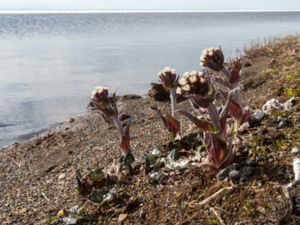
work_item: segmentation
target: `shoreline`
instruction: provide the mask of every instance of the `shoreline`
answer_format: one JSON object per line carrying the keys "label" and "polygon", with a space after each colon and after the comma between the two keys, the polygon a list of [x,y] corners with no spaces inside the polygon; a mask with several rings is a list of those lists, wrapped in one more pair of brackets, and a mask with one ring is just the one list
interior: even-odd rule
{"label": "shoreline", "polygon": [[289,12],[300,12],[300,10],[196,10],[192,9],[182,10],[146,10],[140,9],[118,10],[109,10],[111,9],[103,10],[91,10],[87,9],[79,10],[41,10],[37,9],[31,10],[20,10],[1,9],[0,14],[94,14],[117,13],[115,14],[122,13],[134,13],[132,14],[139,13],[269,13],[276,12],[280,13]]}

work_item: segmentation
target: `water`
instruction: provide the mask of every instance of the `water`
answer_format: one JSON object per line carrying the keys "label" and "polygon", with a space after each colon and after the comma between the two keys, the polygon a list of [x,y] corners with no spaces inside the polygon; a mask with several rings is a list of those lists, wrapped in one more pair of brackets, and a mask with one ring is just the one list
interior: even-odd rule
{"label": "water", "polygon": [[156,73],[165,66],[175,67],[179,73],[189,70],[199,69],[199,57],[202,50],[207,47],[221,45],[226,55],[233,56],[237,54],[236,49],[241,49],[245,46],[249,45],[250,41],[299,33],[300,29],[300,12],[250,12],[246,13],[237,12],[233,13],[155,13],[59,14],[6,14],[0,15],[0,146],[27,138],[33,133],[45,128],[57,122],[63,121],[71,115],[84,112],[89,99],[90,93],[94,86],[101,84],[107,86],[121,94],[133,93],[146,94],[150,82],[157,80]]}

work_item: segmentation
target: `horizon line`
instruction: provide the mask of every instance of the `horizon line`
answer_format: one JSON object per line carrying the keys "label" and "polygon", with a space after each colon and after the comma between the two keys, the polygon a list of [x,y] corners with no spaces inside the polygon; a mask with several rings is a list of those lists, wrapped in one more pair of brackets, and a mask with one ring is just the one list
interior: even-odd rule
{"label": "horizon line", "polygon": [[126,10],[116,9],[108,9],[100,10],[102,9],[97,10],[83,9],[74,10],[70,9],[70,10],[66,9],[60,10],[39,10],[41,9],[28,10],[18,9],[14,10],[0,9],[0,14],[45,14],[66,13],[76,13],[80,14],[95,13],[180,13],[207,12],[211,13],[218,12],[268,12],[300,12],[300,10],[221,10],[199,9],[186,9],[180,10],[166,9],[160,10],[162,9],[130,9]]}

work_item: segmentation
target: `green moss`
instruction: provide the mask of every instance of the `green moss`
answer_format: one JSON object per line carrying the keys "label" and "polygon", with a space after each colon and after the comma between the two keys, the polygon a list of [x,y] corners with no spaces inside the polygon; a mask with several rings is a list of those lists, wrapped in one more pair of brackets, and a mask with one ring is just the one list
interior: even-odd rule
{"label": "green moss", "polygon": [[272,209],[273,207],[272,208],[272,203],[270,202],[264,202],[263,207],[266,209]]}
{"label": "green moss", "polygon": [[279,72],[279,70],[274,68],[267,68],[269,69],[265,69],[263,72],[263,75],[268,76],[275,74],[278,74]]}
{"label": "green moss", "polygon": [[286,80],[292,82],[293,82],[300,78],[300,72],[293,72],[295,73],[290,73],[287,75],[286,76]]}
{"label": "green moss", "polygon": [[285,96],[289,98],[295,96],[300,96],[300,87],[298,86],[299,87],[291,88],[286,88],[285,91]]}
{"label": "green moss", "polygon": [[202,224],[205,225],[219,225],[220,224],[218,220],[219,219],[213,218],[215,219],[205,219]]}
{"label": "green moss", "polygon": [[248,216],[254,217],[255,216],[257,212],[253,203],[249,200],[245,200],[243,206],[242,211],[243,209],[243,214],[247,215]]}

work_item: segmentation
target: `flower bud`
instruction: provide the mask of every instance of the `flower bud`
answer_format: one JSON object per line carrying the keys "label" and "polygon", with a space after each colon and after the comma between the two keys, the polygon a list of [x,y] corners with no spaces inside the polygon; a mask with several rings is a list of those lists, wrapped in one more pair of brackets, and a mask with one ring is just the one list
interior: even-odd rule
{"label": "flower bud", "polygon": [[164,88],[168,91],[172,88],[177,86],[178,76],[176,74],[176,70],[174,68],[166,67],[163,70],[158,73],[158,75],[162,84]]}
{"label": "flower bud", "polygon": [[193,71],[189,73],[188,72],[184,73],[183,77],[179,80],[179,85],[180,83],[183,94],[199,94],[203,96],[204,96],[208,93],[209,89],[209,82],[204,73],[202,72]]}
{"label": "flower bud", "polygon": [[201,56],[200,59],[200,64],[205,67],[207,67],[215,71],[221,71],[224,67],[224,56],[222,51],[221,48],[208,48],[203,51]]}
{"label": "flower bud", "polygon": [[91,96],[91,100],[93,104],[94,108],[95,108],[101,111],[105,116],[110,117],[114,116],[116,114],[116,110],[114,109],[113,104],[115,100],[114,95],[110,95],[107,87],[98,86],[92,91]]}

